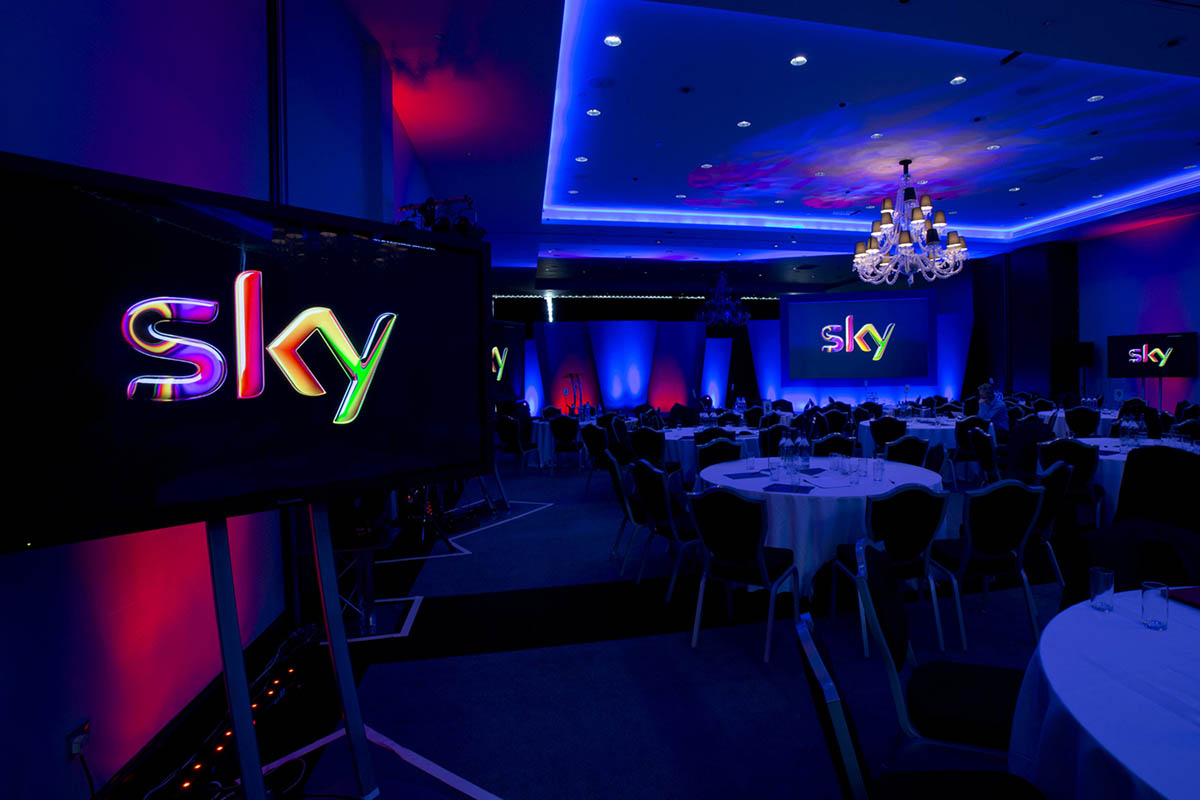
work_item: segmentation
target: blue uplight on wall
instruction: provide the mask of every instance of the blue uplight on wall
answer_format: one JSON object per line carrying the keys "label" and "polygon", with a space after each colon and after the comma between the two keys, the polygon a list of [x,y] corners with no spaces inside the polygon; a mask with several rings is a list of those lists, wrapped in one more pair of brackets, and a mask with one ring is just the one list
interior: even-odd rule
{"label": "blue uplight on wall", "polygon": [[525,342],[525,370],[524,383],[525,389],[524,398],[529,405],[531,414],[536,415],[540,413],[544,394],[536,341],[528,338]]}
{"label": "blue uplight on wall", "polygon": [[729,380],[732,343],[732,338],[708,338],[705,343],[704,358],[701,374],[701,391],[712,398],[714,407],[725,407],[725,392]]}
{"label": "blue uplight on wall", "polygon": [[773,400],[782,398],[781,387],[780,331],[778,320],[753,320],[748,323],[747,329],[752,351],[755,373],[761,399]]}
{"label": "blue uplight on wall", "polygon": [[605,408],[633,407],[647,402],[647,380],[653,360],[655,341],[658,323],[653,321],[594,321],[588,323],[594,363],[601,388],[602,402]]}

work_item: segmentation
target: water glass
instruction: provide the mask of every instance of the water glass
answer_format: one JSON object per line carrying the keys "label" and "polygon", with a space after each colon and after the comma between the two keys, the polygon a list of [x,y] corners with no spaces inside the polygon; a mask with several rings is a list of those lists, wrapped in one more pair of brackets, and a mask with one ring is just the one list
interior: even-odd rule
{"label": "water glass", "polygon": [[1104,612],[1111,612],[1113,608],[1114,582],[1114,570],[1093,566],[1090,570],[1090,603],[1093,609]]}
{"label": "water glass", "polygon": [[1168,587],[1163,583],[1151,581],[1146,581],[1141,584],[1141,620],[1143,625],[1152,630],[1166,630],[1168,619]]}
{"label": "water glass", "polygon": [[860,479],[860,463],[861,459],[852,457],[845,459],[846,470],[850,478],[850,483],[854,485],[858,484]]}
{"label": "water glass", "polygon": [[869,472],[869,462],[871,460],[864,457],[856,459],[857,463],[857,473],[860,479],[867,479]]}
{"label": "water glass", "polygon": [[885,476],[885,459],[877,457],[873,459],[873,480],[878,483],[883,481]]}
{"label": "water glass", "polygon": [[844,473],[843,464],[842,465],[843,456],[837,453],[833,453],[830,457],[830,470],[845,474]]}

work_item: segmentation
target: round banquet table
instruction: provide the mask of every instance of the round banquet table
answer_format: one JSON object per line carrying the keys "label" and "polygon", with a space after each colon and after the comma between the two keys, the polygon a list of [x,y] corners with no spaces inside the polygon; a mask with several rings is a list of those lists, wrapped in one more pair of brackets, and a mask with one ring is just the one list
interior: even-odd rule
{"label": "round banquet table", "polygon": [[1127,454],[1119,449],[1120,440],[1116,438],[1093,437],[1080,439],[1080,442],[1100,446],[1100,456],[1097,471],[1092,481],[1102,487],[1104,494],[1102,499],[1103,519],[1106,523],[1112,520],[1115,511]]}
{"label": "round banquet table", "polygon": [[[1055,437],[1065,437],[1069,435],[1069,429],[1066,422],[1064,410],[1056,411],[1046,411],[1038,412],[1038,417],[1045,422],[1049,422],[1051,417],[1054,416],[1054,421],[1051,427]],[[1114,424],[1116,423],[1118,416],[1118,410],[1102,410],[1096,432],[1101,437],[1108,437]]]}
{"label": "round banquet table", "polygon": [[[665,438],[664,461],[680,464],[681,475],[686,485],[692,485],[696,474],[697,458],[697,447],[695,443],[695,434],[704,428],[678,428],[664,430]],[[728,428],[735,433],[735,442],[741,446],[741,458],[752,458],[759,456],[758,429],[740,428]]]}
{"label": "round banquet table", "polygon": [[[913,418],[905,420],[907,425],[906,433],[928,441],[931,447],[940,443],[948,453],[955,448],[954,425],[956,420],[945,418]],[[875,445],[868,420],[859,423],[858,434],[858,440],[861,444],[864,455],[870,455],[874,450]],[[882,456],[882,449],[879,455]]]}
{"label": "round banquet table", "polygon": [[1154,632],[1140,625],[1140,591],[1116,593],[1112,613],[1096,612],[1087,601],[1068,608],[1050,621],[1028,666],[1018,700],[1009,749],[1009,770],[1033,782],[1049,799],[1197,798],[1200,794],[1200,611],[1177,601],[1169,601],[1168,629]]}
{"label": "round banquet table", "polygon": [[[792,548],[805,594],[811,593],[811,579],[820,566],[835,557],[837,545],[852,543],[865,536],[865,512],[867,495],[882,494],[904,484],[919,484],[936,490],[942,487],[941,476],[929,470],[905,464],[886,462],[883,481],[873,481],[873,467],[868,465],[868,476],[852,484],[850,476],[831,471],[832,458],[812,458],[812,467],[823,472],[810,476],[793,476],[784,481],[773,481],[766,468],[768,459],[758,458],[712,465],[699,473],[696,490],[718,486],[733,489],[748,497],[767,500],[767,546]],[[801,493],[767,490],[780,483],[788,483],[800,489]]]}

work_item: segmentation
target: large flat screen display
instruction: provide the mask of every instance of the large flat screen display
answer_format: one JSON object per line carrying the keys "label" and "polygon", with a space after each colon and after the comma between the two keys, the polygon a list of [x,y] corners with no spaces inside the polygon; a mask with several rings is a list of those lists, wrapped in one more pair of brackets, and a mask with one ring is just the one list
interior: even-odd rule
{"label": "large flat screen display", "polygon": [[1198,362],[1197,344],[1198,336],[1196,332],[1122,335],[1108,337],[1108,349],[1107,364],[1109,377],[1132,378],[1196,377]]}
{"label": "large flat screen display", "polygon": [[478,470],[489,458],[486,418],[491,340],[486,281],[489,266],[486,246],[453,237],[426,237],[409,230],[0,155],[0,177],[10,210],[5,214],[9,331],[34,349],[14,348],[7,385],[18,412],[11,420],[10,466],[18,484],[10,496],[31,523],[0,539],[5,550],[77,540],[269,508],[281,501],[330,497],[367,488],[393,488],[399,481]]}
{"label": "large flat screen display", "polygon": [[907,292],[899,296],[882,298],[877,294],[842,295],[835,298],[814,299],[802,296],[781,297],[781,352],[784,358],[783,371],[788,383],[836,381],[906,382],[930,379],[935,361],[936,330],[929,295]]}

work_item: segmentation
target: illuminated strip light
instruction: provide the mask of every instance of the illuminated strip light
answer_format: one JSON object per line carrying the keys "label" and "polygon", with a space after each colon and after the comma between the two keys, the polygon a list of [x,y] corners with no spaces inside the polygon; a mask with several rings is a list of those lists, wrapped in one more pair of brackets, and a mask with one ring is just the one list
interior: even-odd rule
{"label": "illuminated strip light", "polygon": [[378,243],[431,251],[436,251],[437,248],[398,241],[377,237],[373,237],[371,241]]}
{"label": "illuminated strip light", "polygon": [[568,101],[571,96],[570,77],[573,73],[574,48],[578,39],[584,0],[565,0],[561,33],[549,148],[543,204],[543,212],[552,208],[553,187],[552,183],[558,171],[559,158],[562,147],[568,112]]}
{"label": "illuminated strip light", "polygon": [[669,295],[547,295],[498,294],[493,295],[493,299],[522,299],[541,300],[598,299],[637,299],[660,300],[705,300],[705,296]]}

